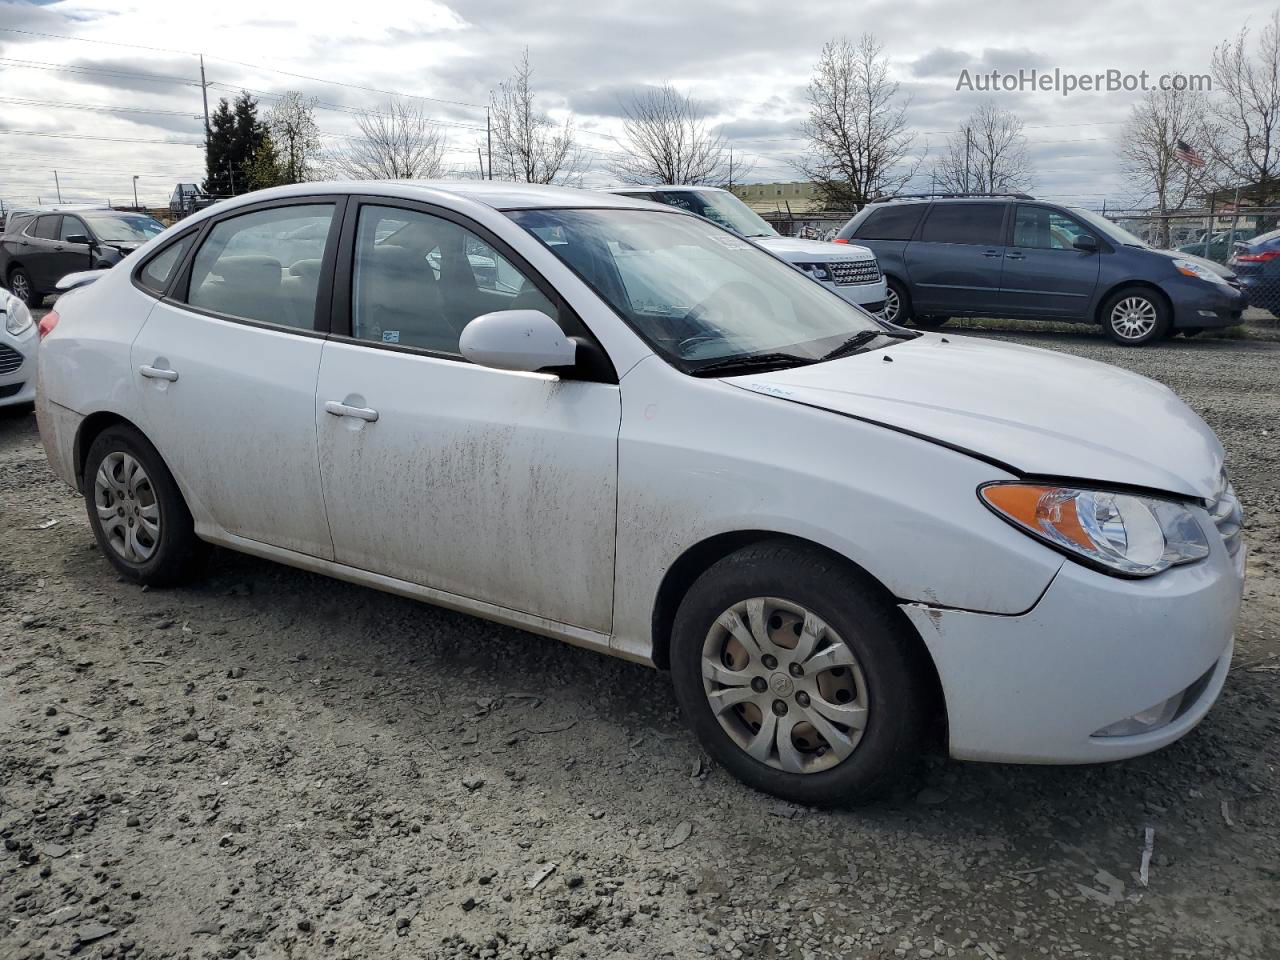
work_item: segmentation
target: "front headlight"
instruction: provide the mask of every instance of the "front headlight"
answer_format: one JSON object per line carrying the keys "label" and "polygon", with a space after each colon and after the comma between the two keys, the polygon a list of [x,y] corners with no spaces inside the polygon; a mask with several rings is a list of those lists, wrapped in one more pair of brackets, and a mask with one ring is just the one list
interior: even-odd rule
{"label": "front headlight", "polygon": [[0,298],[0,313],[4,314],[6,331],[12,335],[20,335],[33,325],[33,321],[30,312],[26,304],[19,299],[8,294],[3,294]]}
{"label": "front headlight", "polygon": [[1173,263],[1174,267],[1183,275],[1214,283],[1226,285],[1227,281],[1219,274],[1197,262],[1177,258]]}
{"label": "front headlight", "polygon": [[1176,502],[1120,492],[1017,482],[988,484],[978,489],[981,500],[997,515],[1056,549],[1108,572],[1127,577],[1149,577],[1174,565],[1198,561],[1209,554],[1209,544],[1197,520],[1187,507]]}
{"label": "front headlight", "polygon": [[798,269],[808,274],[815,279],[822,281],[831,281],[831,275],[828,267],[821,263],[797,263],[792,264]]}

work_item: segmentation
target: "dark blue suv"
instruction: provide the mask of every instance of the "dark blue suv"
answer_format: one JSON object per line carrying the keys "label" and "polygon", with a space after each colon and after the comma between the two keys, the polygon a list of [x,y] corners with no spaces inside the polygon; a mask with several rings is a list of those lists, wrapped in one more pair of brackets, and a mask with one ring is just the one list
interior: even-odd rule
{"label": "dark blue suv", "polygon": [[841,229],[836,242],[855,242],[874,251],[888,283],[885,317],[895,322],[935,328],[953,316],[987,316],[1097,323],[1118,343],[1138,346],[1179,332],[1189,337],[1207,328],[1239,324],[1246,301],[1229,269],[1190,254],[1156,250],[1107,219],[1085,209],[1057,205],[1022,194],[899,197],[870,203]]}

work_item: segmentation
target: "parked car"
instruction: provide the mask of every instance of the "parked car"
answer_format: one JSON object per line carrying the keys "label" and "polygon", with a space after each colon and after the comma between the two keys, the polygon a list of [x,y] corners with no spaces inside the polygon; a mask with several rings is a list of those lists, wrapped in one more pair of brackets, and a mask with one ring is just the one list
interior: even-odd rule
{"label": "parked car", "polygon": [[1018,195],[959,195],[902,197],[870,203],[840,230],[840,239],[855,239],[875,252],[888,281],[887,319],[935,329],[952,316],[988,316],[1100,324],[1116,343],[1139,346],[1179,332],[1191,337],[1207,328],[1238,324],[1246,302],[1227,269],[1189,254],[1157,250],[1095,212]]}
{"label": "parked car", "polygon": [[1219,231],[1200,240],[1184,243],[1176,248],[1178,252],[1195,255],[1219,263],[1225,263],[1233,253],[1236,244],[1246,242],[1258,235],[1258,230],[1242,228],[1234,230]]}
{"label": "parked car", "polygon": [[728,191],[713,186],[652,186],[611,188],[608,192],[676,207],[704,217],[724,228],[749,239],[793,265],[848,301],[876,314],[884,310],[886,286],[875,257],[869,249],[854,245],[837,245],[820,241],[782,236],[740,199]]}
{"label": "parked car", "polygon": [[1274,230],[1245,241],[1237,242],[1227,265],[1235,272],[1242,289],[1250,305],[1266,310],[1280,318],[1280,230]]}
{"label": "parked car", "polygon": [[28,404],[35,400],[36,366],[35,360],[38,338],[29,308],[23,301],[4,290],[0,290],[0,408]]}
{"label": "parked car", "polygon": [[0,276],[9,290],[30,306],[39,306],[61,277],[72,272],[110,267],[165,229],[161,223],[150,216],[101,208],[90,208],[71,211],[16,211],[10,215],[6,230],[0,237]]}
{"label": "parked car", "polygon": [[[1050,351],[899,329],[849,305],[741,237],[679,209],[565,188],[475,182],[299,184],[232,199],[165,231],[127,265],[65,294],[41,325],[39,427],[54,472],[82,492],[100,551],[126,579],[160,587],[195,575],[208,542],[423,600],[670,671],[679,705],[707,752],[748,784],[801,803],[831,803],[872,793],[941,725],[956,758],[1078,764],[1154,751],[1189,732],[1219,696],[1230,662],[1245,561],[1240,514],[1216,436],[1164,386],[1119,369]],[[295,230],[329,224],[319,269],[287,262]],[[470,259],[483,254],[522,280],[516,289],[481,284]],[[251,231],[263,245],[252,255],[235,254],[236,238]]]}

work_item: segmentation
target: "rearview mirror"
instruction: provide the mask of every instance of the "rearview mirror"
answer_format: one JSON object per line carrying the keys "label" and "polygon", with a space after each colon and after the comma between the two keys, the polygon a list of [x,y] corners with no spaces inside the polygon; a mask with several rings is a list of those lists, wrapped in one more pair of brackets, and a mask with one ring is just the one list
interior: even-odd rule
{"label": "rearview mirror", "polygon": [[1096,238],[1090,235],[1081,235],[1074,240],[1073,245],[1075,249],[1087,252],[1096,252],[1098,249],[1098,242]]}
{"label": "rearview mirror", "polygon": [[531,372],[572,366],[576,358],[576,344],[568,338],[553,319],[541,311],[521,309],[492,312],[476,317],[467,324],[459,338],[459,350],[467,360],[480,365],[505,370]]}
{"label": "rearview mirror", "polygon": [[75,235],[71,235],[66,238],[66,243],[87,245],[91,243],[90,238],[86,235],[77,234]]}

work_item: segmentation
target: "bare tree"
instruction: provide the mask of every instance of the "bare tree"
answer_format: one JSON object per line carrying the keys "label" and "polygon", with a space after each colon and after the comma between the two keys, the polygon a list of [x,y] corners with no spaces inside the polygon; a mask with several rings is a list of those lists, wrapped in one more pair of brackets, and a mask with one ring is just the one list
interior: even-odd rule
{"label": "bare tree", "polygon": [[[1183,207],[1210,182],[1212,152],[1208,144],[1207,101],[1198,91],[1149,91],[1144,99],[1134,106],[1122,131],[1117,150],[1126,178],[1140,196],[1139,205],[1152,204],[1161,216],[1157,225],[1159,247],[1165,248],[1170,245],[1170,226],[1165,214]],[[1187,147],[1204,162],[1196,164],[1180,151],[1180,145]]]}
{"label": "bare tree", "polygon": [[320,141],[319,130],[314,118],[314,99],[304,98],[298,91],[287,91],[270,110],[266,119],[266,125],[275,149],[280,183],[287,184],[305,182],[314,178],[320,155]]}
{"label": "bare tree", "polygon": [[810,109],[802,130],[810,142],[808,154],[796,164],[799,170],[818,185],[821,198],[827,207],[849,209],[879,195],[900,189],[914,174],[920,163],[909,159],[914,137],[907,129],[905,114],[908,101],[899,97],[899,84],[891,78],[882,45],[870,34],[863,34],[855,45],[846,38],[826,42],[814,69],[807,93]]}
{"label": "bare tree", "polygon": [[1214,49],[1212,69],[1218,95],[1213,102],[1213,117],[1208,136],[1208,145],[1228,176],[1251,193],[1259,205],[1273,204],[1280,189],[1280,13],[1275,11],[1259,36],[1255,51],[1250,50],[1248,27],[1242,28],[1235,38],[1224,42]]}
{"label": "bare tree", "polygon": [[658,88],[649,88],[634,95],[624,106],[624,128],[629,155],[615,163],[614,172],[626,183],[703,184],[721,185],[728,182],[731,172],[725,138],[707,129],[704,111],[699,103],[668,84]]}
{"label": "bare tree", "polygon": [[938,185],[947,191],[989,193],[1022,191],[1029,188],[1032,180],[1026,138],[1023,134],[1023,121],[1014,113],[988,102],[982,105],[948,138],[946,151],[934,169]]}
{"label": "bare tree", "polygon": [[438,126],[429,119],[421,106],[393,100],[385,112],[363,111],[356,118],[360,133],[333,157],[332,166],[335,176],[356,180],[387,179],[434,179],[443,173],[447,139]]}
{"label": "bare tree", "polygon": [[585,159],[576,144],[571,119],[558,126],[535,106],[536,95],[531,86],[532,71],[526,49],[511,76],[500,83],[490,98],[491,123],[495,172],[504,178],[519,182],[540,183],[577,183],[585,171]]}

